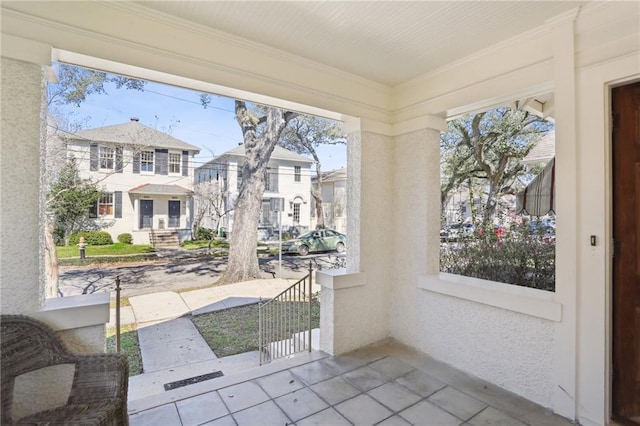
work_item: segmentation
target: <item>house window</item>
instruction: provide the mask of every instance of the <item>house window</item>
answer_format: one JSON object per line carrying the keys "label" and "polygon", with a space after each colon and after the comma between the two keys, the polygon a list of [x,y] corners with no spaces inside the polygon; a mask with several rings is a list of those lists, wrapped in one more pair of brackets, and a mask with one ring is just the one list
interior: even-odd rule
{"label": "house window", "polygon": [[294,169],[294,181],[297,182],[301,182],[301,166],[295,166]]}
{"label": "house window", "polygon": [[142,151],[140,157],[140,168],[141,172],[148,172],[153,173],[154,171],[154,152],[152,151]]}
{"label": "house window", "polygon": [[114,212],[113,193],[104,193],[98,201],[98,216],[113,216]]}
{"label": "house window", "polygon": [[293,206],[293,222],[297,224],[300,223],[300,203],[294,203]]}
{"label": "house window", "polygon": [[180,174],[181,170],[180,170],[182,158],[180,153],[169,153],[168,161],[169,167],[169,173],[172,174]]}
{"label": "house window", "polygon": [[99,153],[100,169],[104,169],[113,170],[115,161],[115,149],[112,147],[100,146]]}

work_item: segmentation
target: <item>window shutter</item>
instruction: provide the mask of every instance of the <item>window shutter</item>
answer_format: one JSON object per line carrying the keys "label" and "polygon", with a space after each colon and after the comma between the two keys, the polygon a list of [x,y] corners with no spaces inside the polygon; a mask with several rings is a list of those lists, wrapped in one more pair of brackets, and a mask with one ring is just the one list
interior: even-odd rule
{"label": "window shutter", "polygon": [[117,218],[122,218],[122,191],[115,191],[114,194],[114,217]]}
{"label": "window shutter", "polygon": [[118,145],[115,149],[115,169],[116,173],[123,173],[123,147]]}
{"label": "window shutter", "polygon": [[189,151],[182,151],[182,176],[188,176],[189,174],[188,165],[189,161],[188,156],[189,158]]}
{"label": "window shutter", "polygon": [[164,175],[168,175],[168,149],[155,149],[155,163],[154,167],[155,171],[155,174]]}
{"label": "window shutter", "polygon": [[271,185],[271,191],[276,193],[279,192],[279,167],[275,167],[277,168],[272,169],[271,176],[272,174]]}
{"label": "window shutter", "polygon": [[133,173],[138,174],[140,173],[140,153],[138,152],[136,152],[133,157]]}
{"label": "window shutter", "polygon": [[99,167],[99,160],[98,145],[96,144],[90,144],[90,170],[93,171],[98,171]]}

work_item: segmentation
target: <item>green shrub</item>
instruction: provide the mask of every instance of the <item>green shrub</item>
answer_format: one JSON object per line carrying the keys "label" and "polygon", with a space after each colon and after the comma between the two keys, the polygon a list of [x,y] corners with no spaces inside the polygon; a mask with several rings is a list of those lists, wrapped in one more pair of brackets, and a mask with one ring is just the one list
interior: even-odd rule
{"label": "green shrub", "polygon": [[69,245],[78,245],[80,237],[84,237],[86,244],[91,245],[109,245],[114,243],[111,236],[108,232],[104,231],[82,231],[71,234],[69,238]]}
{"label": "green shrub", "polygon": [[463,239],[461,242],[441,245],[440,262],[440,271],[449,273],[539,289],[549,291],[555,291],[555,242],[547,240],[543,236],[530,231],[527,225],[513,227],[499,239],[492,230],[480,233],[483,235]]}
{"label": "green shrub", "polygon": [[196,239],[199,240],[208,240],[212,239],[213,235],[213,230],[208,228],[200,227],[197,230],[196,235]]}
{"label": "green shrub", "polygon": [[129,233],[123,233],[118,235],[117,240],[122,243],[128,244],[132,244],[133,242],[133,238],[131,234]]}

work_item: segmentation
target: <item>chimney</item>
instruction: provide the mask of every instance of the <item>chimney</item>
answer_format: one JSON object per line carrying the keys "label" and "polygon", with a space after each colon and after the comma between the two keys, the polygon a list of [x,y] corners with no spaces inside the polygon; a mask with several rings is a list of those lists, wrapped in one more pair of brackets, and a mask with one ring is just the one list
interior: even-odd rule
{"label": "chimney", "polygon": [[139,118],[134,116],[135,117],[131,117],[130,120],[130,121],[135,122],[139,122]]}

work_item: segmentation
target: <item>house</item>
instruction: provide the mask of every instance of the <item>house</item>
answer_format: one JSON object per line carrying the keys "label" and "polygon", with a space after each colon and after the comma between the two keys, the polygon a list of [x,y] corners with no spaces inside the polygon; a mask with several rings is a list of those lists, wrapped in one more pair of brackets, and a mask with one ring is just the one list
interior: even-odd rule
{"label": "house", "polygon": [[[321,194],[325,225],[326,228],[330,228],[342,233],[346,233],[347,227],[347,200],[346,196],[347,180],[347,168],[343,168],[322,173]],[[311,196],[311,229],[315,229],[317,224],[317,215],[315,199]],[[316,185],[318,180],[315,175],[312,179],[312,185]]]}
{"label": "house", "polygon": [[131,233],[135,244],[149,244],[167,233],[174,236],[174,243],[191,237],[192,210],[193,157],[200,151],[197,147],[142,124],[134,117],[127,123],[80,131],[65,137],[68,155],[76,158],[80,176],[98,183],[103,193],[92,214],[116,242],[118,234]]}
{"label": "house", "polygon": [[[266,239],[275,235],[278,231],[279,211],[283,212],[281,217],[283,230],[292,227],[300,229],[308,229],[310,218],[309,204],[311,165],[313,161],[308,158],[276,145],[270,158],[262,203],[259,225],[259,239]],[[229,232],[233,232],[233,207],[237,198],[242,180],[242,167],[245,156],[244,144],[239,144],[237,147],[218,156],[195,170],[196,212],[202,214],[201,226],[212,229],[224,228]],[[219,206],[215,205],[218,200]]]}
{"label": "house", "polygon": [[[628,135],[636,134],[638,86],[640,79],[640,6],[639,2],[585,0],[576,2],[505,1],[501,2],[58,2],[2,2],[2,100],[0,238],[1,313],[47,314],[50,322],[81,308],[66,300],[66,309],[55,309],[43,297],[39,263],[39,151],[43,85],[52,59],[343,120],[347,128],[348,261],[346,270],[318,275],[322,287],[320,348],[336,355],[389,337],[585,425],[609,425],[619,416],[628,419],[640,415],[638,380],[640,370],[637,272],[635,154],[624,153]],[[556,289],[553,293],[439,273],[439,136],[449,118],[502,105],[531,105],[546,116],[552,94],[556,136],[557,201]],[[98,296],[82,300],[84,313],[56,323],[63,334],[83,346],[100,347],[109,304]]]}

